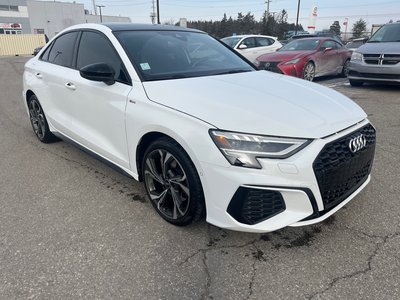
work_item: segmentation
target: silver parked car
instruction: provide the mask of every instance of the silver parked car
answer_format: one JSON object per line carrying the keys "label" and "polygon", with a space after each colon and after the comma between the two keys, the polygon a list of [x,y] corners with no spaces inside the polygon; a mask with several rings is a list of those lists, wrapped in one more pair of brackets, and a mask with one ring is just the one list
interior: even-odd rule
{"label": "silver parked car", "polygon": [[363,45],[353,52],[349,67],[349,74],[348,76],[351,86],[361,86],[364,82],[393,83],[400,83],[400,22],[395,23],[389,23],[383,26]]}

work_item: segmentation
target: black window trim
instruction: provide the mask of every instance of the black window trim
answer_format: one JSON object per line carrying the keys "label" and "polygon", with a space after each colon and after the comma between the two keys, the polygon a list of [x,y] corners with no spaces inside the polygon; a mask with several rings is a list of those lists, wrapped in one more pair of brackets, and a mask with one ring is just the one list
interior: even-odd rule
{"label": "black window trim", "polygon": [[74,53],[73,64],[73,68],[78,71],[77,66],[77,62],[78,50],[80,46],[82,36],[84,32],[91,32],[99,34],[104,37],[107,42],[111,47],[119,59],[121,63],[122,69],[128,81],[126,82],[119,80],[116,79],[115,81],[123,84],[128,84],[126,85],[132,86],[132,80],[130,75],[126,68],[124,63],[119,54],[110,40],[104,33],[98,30],[87,28],[80,30],[80,35],[79,33],[78,41],[76,44],[76,48]]}

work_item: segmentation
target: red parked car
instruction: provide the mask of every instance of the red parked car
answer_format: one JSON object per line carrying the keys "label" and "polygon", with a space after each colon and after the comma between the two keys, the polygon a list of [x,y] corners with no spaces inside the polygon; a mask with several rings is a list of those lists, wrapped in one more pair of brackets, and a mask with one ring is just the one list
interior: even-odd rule
{"label": "red parked car", "polygon": [[295,40],[287,44],[276,52],[262,55],[257,58],[255,62],[257,68],[301,78],[311,81],[316,77],[320,76],[340,74],[347,77],[348,72],[348,68],[351,56],[351,51],[334,39],[325,37],[321,38],[307,38]]}

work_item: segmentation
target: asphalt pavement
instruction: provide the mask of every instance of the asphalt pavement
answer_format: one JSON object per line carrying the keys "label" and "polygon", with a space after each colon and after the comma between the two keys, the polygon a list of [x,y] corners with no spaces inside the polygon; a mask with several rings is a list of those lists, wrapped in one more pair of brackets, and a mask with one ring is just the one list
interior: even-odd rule
{"label": "asphalt pavement", "polygon": [[104,164],[66,142],[43,144],[34,136],[21,98],[23,66],[27,57],[1,57],[0,63],[0,299],[400,299],[400,211],[399,207],[400,127],[400,87],[375,86],[371,85],[358,88],[349,87],[346,78],[321,78],[317,82],[335,89],[351,98],[362,106],[377,129],[377,146],[371,184],[345,207],[323,223],[307,227],[287,228],[269,234],[248,234],[219,229],[202,221],[192,226],[183,228],[173,226],[162,220],[152,208],[141,184],[118,173]]}

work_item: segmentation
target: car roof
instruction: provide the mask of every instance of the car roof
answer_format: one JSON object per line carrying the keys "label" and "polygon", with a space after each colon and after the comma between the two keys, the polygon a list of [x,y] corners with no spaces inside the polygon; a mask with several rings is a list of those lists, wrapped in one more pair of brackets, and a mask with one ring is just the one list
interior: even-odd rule
{"label": "car roof", "polygon": [[329,37],[313,36],[315,37],[307,37],[299,39],[295,39],[289,42],[303,40],[318,40],[325,41],[327,40],[338,41],[333,38]]}
{"label": "car roof", "polygon": [[203,33],[205,32],[195,29],[188,28],[182,27],[169,25],[151,24],[146,24],[124,23],[115,23],[109,22],[111,23],[102,23],[102,25],[106,26],[112,30],[113,31],[182,31]]}
{"label": "car roof", "polygon": [[254,37],[263,37],[272,38],[276,38],[276,37],[264,35],[259,35],[254,34],[250,35],[236,35],[225,37],[223,38],[239,38]]}

